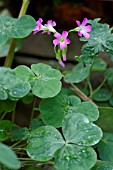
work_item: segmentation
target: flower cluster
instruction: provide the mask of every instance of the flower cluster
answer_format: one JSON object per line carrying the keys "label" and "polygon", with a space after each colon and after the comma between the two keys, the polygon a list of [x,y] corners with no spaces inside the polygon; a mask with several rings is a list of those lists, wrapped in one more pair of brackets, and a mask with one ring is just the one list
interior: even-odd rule
{"label": "flower cluster", "polygon": [[[91,32],[92,28],[91,24],[86,26],[87,22],[88,24],[88,19],[86,18],[85,17],[81,25],[80,21],[76,21],[76,22],[78,26],[79,27],[73,28],[75,29],[68,31],[70,32],[64,31],[63,30],[62,34],[58,33],[54,28],[55,25],[56,27],[56,22],[51,20],[49,20],[48,19],[47,24],[42,25],[43,20],[41,19],[43,18],[39,18],[33,31],[34,31],[34,34],[39,33],[37,32],[42,31],[42,34],[47,33],[47,34],[54,33],[55,40],[54,38],[53,43],[55,45],[55,49],[56,57],[59,61],[60,65],[63,67],[65,66],[64,61],[66,61],[66,55],[67,49],[67,45],[70,44],[71,41],[66,37],[68,37],[68,33],[74,31],[78,32],[78,34],[81,38],[82,34],[87,40],[90,36],[89,32]],[[56,47],[57,45],[57,49],[56,51]]]}

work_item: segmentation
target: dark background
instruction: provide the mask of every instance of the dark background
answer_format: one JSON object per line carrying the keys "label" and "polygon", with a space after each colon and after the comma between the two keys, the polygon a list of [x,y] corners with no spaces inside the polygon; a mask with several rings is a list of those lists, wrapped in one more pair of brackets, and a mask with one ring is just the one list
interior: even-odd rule
{"label": "dark background", "polygon": [[[70,25],[72,26],[75,22],[76,19],[80,19],[80,20],[86,17],[90,19],[93,19],[98,17],[102,18],[102,22],[106,22],[112,25],[113,21],[113,0],[31,0],[27,13],[28,14],[32,15],[35,19],[39,19],[37,18],[42,17],[46,19],[51,19],[49,18],[56,20],[60,25],[61,26],[66,27],[70,27]],[[21,6],[22,1],[20,0],[1,0],[5,3],[4,4],[3,8],[8,8],[13,16],[16,17],[18,16],[19,10]]]}

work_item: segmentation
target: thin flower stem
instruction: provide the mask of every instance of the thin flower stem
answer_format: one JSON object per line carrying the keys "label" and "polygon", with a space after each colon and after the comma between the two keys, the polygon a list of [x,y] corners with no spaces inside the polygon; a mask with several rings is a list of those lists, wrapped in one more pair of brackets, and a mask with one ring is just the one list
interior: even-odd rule
{"label": "thin flower stem", "polygon": [[2,116],[1,115],[1,120],[6,116],[7,112],[4,112]]}
{"label": "thin flower stem", "polygon": [[92,99],[92,97],[104,84],[106,80],[105,78],[100,85],[95,89],[89,97],[91,97]]}
{"label": "thin flower stem", "polygon": [[[10,48],[7,56],[5,60],[4,65],[6,67],[11,67],[12,65],[12,61],[13,63],[15,49],[16,39],[12,38]],[[25,15],[26,12],[29,4],[30,0],[23,0],[22,6],[19,14],[18,18],[24,15]]]}
{"label": "thin flower stem", "polygon": [[36,95],[34,98],[33,106],[31,114],[30,122],[31,124],[32,118],[33,120],[35,110],[34,109],[36,105],[37,99]]}
{"label": "thin flower stem", "polygon": [[11,146],[12,148],[16,146],[22,142],[22,141],[22,140],[15,143]]}
{"label": "thin flower stem", "polygon": [[87,81],[89,87],[90,95],[91,98],[93,91],[92,86],[90,82],[90,78],[88,76]]}

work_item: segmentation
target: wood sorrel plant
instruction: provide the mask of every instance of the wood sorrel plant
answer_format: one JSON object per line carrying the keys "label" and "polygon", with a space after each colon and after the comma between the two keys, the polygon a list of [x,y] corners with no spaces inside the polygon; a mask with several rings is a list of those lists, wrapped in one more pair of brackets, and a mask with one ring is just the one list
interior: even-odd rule
{"label": "wood sorrel plant", "polygon": [[[0,170],[6,170],[20,169],[24,167],[28,170],[42,169],[63,170],[113,170],[113,164],[113,99],[113,68],[107,68],[107,63],[102,59],[98,58],[99,51],[102,51],[113,55],[113,37],[112,30],[108,24],[103,24],[99,23],[100,19],[88,20],[85,17],[81,25],[79,21],[76,21],[78,27],[61,33],[57,32],[55,28],[56,24],[55,21],[50,20],[44,25],[42,24],[43,20],[41,18],[36,22],[33,17],[25,14],[30,0],[23,0],[22,7],[18,18],[0,16],[1,25],[0,26],[0,49],[4,49],[6,44],[10,43],[10,48],[3,67],[0,67],[0,138]],[[64,67],[68,45],[72,42],[67,35],[77,31],[81,41],[85,41],[82,49],[82,55],[76,58],[77,63],[72,71],[62,73],[48,65],[42,63],[32,64],[30,68],[24,65],[20,65],[13,69],[11,67],[13,61],[14,55],[18,40],[28,36],[33,31],[36,35],[40,30],[42,33],[53,34],[53,41],[56,57],[62,67]],[[15,118],[17,115],[17,107],[19,99],[20,101],[26,104],[33,104],[29,126],[25,127],[15,123]],[[93,71],[103,72],[103,80],[101,79],[100,85],[95,89],[92,88],[90,78]],[[63,79],[71,87],[67,89],[62,87],[61,79]],[[38,110],[39,114],[34,118],[34,114],[35,110]],[[85,85],[80,86],[81,81],[85,81]],[[7,119],[7,115],[11,115],[11,119]],[[40,102],[36,102],[39,97]],[[105,103],[108,107],[105,107]]]}

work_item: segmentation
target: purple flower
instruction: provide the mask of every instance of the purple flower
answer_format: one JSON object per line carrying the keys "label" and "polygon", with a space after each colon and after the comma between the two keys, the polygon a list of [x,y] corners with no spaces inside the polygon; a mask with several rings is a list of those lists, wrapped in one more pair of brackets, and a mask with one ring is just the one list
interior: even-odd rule
{"label": "purple flower", "polygon": [[41,19],[43,18],[39,18],[37,22],[36,21],[36,25],[34,29],[33,28],[34,34],[35,34],[39,32],[40,31],[44,31],[41,33],[46,33],[50,34],[51,32],[55,33],[57,31],[52,27],[55,26],[56,26],[56,22],[51,20],[49,20],[48,19],[47,24],[42,25],[43,20]]}
{"label": "purple flower", "polygon": [[71,41],[67,38],[68,34],[68,32],[67,31],[63,31],[62,34],[61,34],[57,32],[54,34],[54,37],[57,38],[53,40],[53,44],[56,45],[60,45],[60,49],[63,50],[67,47],[67,44],[70,44]]}
{"label": "purple flower", "polygon": [[36,22],[36,25],[34,29],[33,28],[34,34],[35,34],[44,29],[44,26],[42,24],[43,21],[42,18],[38,18],[40,19]]}
{"label": "purple flower", "polygon": [[59,60],[59,64],[63,67],[65,67],[65,65],[62,60]]}
{"label": "purple flower", "polygon": [[86,27],[87,22],[88,24],[88,19],[86,18],[84,18],[82,24],[80,24],[80,21],[76,21],[76,22],[78,26],[78,34],[81,38],[82,34],[87,40],[90,36],[91,35],[87,32],[91,32],[92,28],[92,26],[88,25]]}
{"label": "purple flower", "polygon": [[49,35],[51,31],[52,32],[55,33],[57,31],[52,27],[56,26],[56,22],[51,20],[48,20],[46,25],[45,23],[44,26],[45,26],[47,30],[43,31],[43,33],[46,33],[46,31]]}

